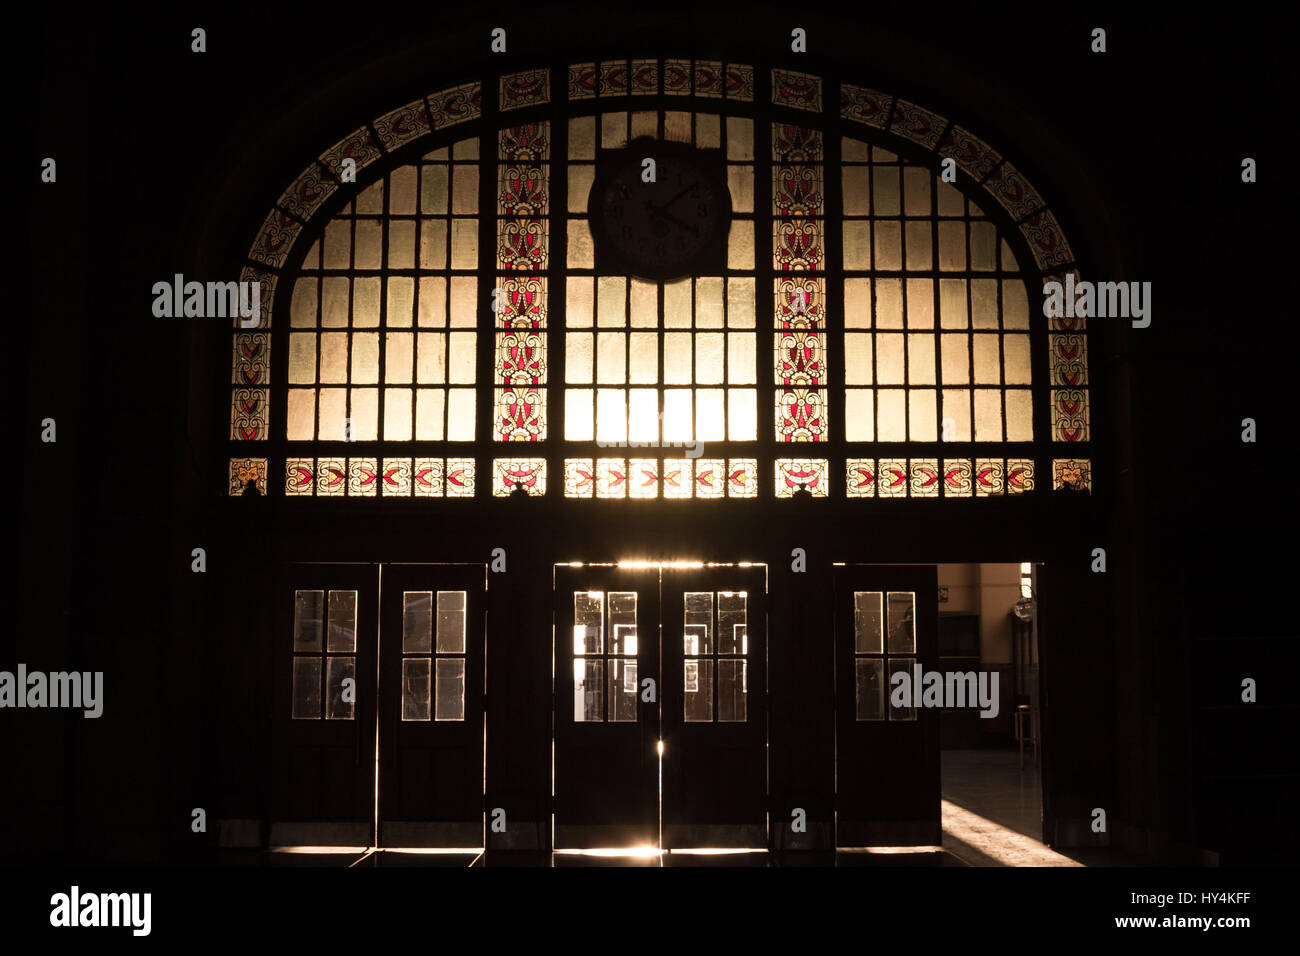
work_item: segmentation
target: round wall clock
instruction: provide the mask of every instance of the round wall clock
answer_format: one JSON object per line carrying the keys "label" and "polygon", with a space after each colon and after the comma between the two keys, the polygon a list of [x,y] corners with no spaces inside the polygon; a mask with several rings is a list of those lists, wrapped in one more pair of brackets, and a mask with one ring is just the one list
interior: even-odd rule
{"label": "round wall clock", "polygon": [[625,274],[662,281],[690,275],[723,274],[725,263],[726,242],[731,220],[731,203],[720,150],[699,150],[684,144],[639,138],[623,149],[606,151],[598,160],[597,174],[588,199],[588,213],[595,246],[596,271],[606,274]]}

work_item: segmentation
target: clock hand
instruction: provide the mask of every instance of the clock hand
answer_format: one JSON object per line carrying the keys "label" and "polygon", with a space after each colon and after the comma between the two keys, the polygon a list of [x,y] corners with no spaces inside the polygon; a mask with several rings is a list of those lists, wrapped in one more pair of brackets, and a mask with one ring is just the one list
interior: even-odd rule
{"label": "clock hand", "polygon": [[663,211],[670,207],[688,193],[697,188],[699,184],[693,183],[665,202],[657,206],[648,199],[644,201],[646,207],[654,211]]}
{"label": "clock hand", "polygon": [[698,227],[684,221],[667,212],[662,208],[658,208],[651,206],[651,214],[665,219],[688,231],[693,235],[698,236]]}

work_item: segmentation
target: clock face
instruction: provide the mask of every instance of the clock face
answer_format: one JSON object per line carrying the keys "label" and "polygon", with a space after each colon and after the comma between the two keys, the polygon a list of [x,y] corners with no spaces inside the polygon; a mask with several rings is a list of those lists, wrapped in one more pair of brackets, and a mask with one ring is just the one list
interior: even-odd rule
{"label": "clock face", "polygon": [[[679,144],[639,139],[623,150],[608,154],[593,186],[589,202],[589,216],[596,248],[598,272],[626,273],[644,278],[669,279],[688,275],[721,272],[732,206],[719,161],[702,152]],[[649,180],[646,159],[654,159],[653,180]]]}

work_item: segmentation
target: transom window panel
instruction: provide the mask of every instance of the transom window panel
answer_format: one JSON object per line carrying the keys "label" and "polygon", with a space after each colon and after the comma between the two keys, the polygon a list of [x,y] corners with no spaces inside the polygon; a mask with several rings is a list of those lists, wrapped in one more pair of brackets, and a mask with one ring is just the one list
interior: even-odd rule
{"label": "transom window panel", "polygon": [[844,209],[844,331],[845,439],[863,442],[1030,442],[1034,438],[1028,300],[1021,266],[980,207],[930,169],[907,162],[894,153],[852,138],[843,138],[841,179]]}
{"label": "transom window panel", "polygon": [[540,441],[547,437],[546,385],[547,379],[547,269],[549,265],[549,122],[539,122],[503,129],[498,136],[497,241],[496,267],[500,271],[493,293],[493,310],[496,318],[493,439],[503,441]]}
{"label": "transom window panel", "polygon": [[473,441],[476,399],[479,149],[476,137],[427,153],[419,162],[398,167],[364,190],[333,219],[309,250],[293,287],[290,308],[286,438],[290,441]]}

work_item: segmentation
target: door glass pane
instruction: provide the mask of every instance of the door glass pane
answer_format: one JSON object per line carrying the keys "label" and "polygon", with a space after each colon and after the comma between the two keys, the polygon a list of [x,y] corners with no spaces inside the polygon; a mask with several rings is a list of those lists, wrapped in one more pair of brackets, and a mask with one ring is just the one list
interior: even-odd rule
{"label": "door glass pane", "polygon": [[408,591],[403,593],[403,653],[429,653],[432,649],[432,591]]}
{"label": "door glass pane", "polygon": [[465,716],[465,660],[461,658],[441,658],[436,660],[436,720],[441,721],[463,720]]}
{"label": "door glass pane", "polygon": [[883,679],[884,661],[880,659],[868,659],[860,658],[855,661],[856,679],[856,719],[860,721],[885,720],[884,701],[884,683]]}
{"label": "door glass pane", "polygon": [[713,592],[687,592],[684,596],[684,654],[690,656],[713,653],[712,631],[713,611]]}
{"label": "door glass pane", "polygon": [[883,634],[882,593],[877,591],[867,591],[854,593],[854,611],[855,653],[883,654]]}
{"label": "door glass pane", "polygon": [[684,662],[684,721],[689,722],[711,722],[713,718],[713,660],[686,658]]}
{"label": "door glass pane", "polygon": [[412,658],[402,660],[402,678],[403,694],[402,721],[421,720],[430,720],[430,658]]}
{"label": "door glass pane", "polygon": [[[717,653],[722,654],[747,654],[747,592],[719,592],[717,596],[718,610]],[[719,687],[720,701],[722,691]]]}
{"label": "door glass pane", "polygon": [[465,619],[466,591],[439,591],[437,597],[437,652],[442,653],[465,653]]}
{"label": "door glass pane", "polygon": [[324,595],[323,590],[296,590],[295,595],[293,646],[294,651],[320,651],[322,646]]}
{"label": "door glass pane", "polygon": [[321,716],[320,697],[321,660],[317,657],[295,657],[293,661],[292,713],[293,719],[317,719]]}
{"label": "door glass pane", "polygon": [[573,653],[578,654],[602,652],[603,616],[603,606],[604,592],[574,592],[574,638]]}
{"label": "door glass pane", "polygon": [[638,654],[637,629],[637,592],[609,592],[609,621],[611,628],[608,653],[632,656]]}
{"label": "door glass pane", "polygon": [[586,660],[577,657],[573,662],[574,668],[574,722],[601,722],[604,718],[603,684],[604,670],[603,660]]}
{"label": "door glass pane", "polygon": [[889,661],[890,680],[889,684],[890,698],[890,720],[916,720],[916,706],[906,707],[895,707],[893,703],[893,693],[896,688],[893,675],[904,673],[908,675],[908,682],[913,693],[912,704],[916,703],[915,695],[919,695],[921,689],[913,679],[913,669],[916,662],[915,658],[896,658]]}
{"label": "door glass pane", "polygon": [[355,658],[350,656],[327,657],[327,677],[326,698],[327,702],[326,719],[350,719],[354,718],[357,690],[355,676]]}
{"label": "door glass pane", "polygon": [[888,653],[910,653],[915,651],[914,611],[914,592],[888,592]]}
{"label": "door glass pane", "polygon": [[637,660],[630,658],[610,659],[609,683],[610,721],[619,721],[632,722],[637,720],[638,681],[637,674]]}
{"label": "door glass pane", "polygon": [[747,716],[747,661],[737,659],[721,659],[717,662],[718,704],[718,721],[745,721]]}
{"label": "door glass pane", "polygon": [[329,595],[328,638],[327,651],[355,652],[356,638],[357,592],[330,590]]}

